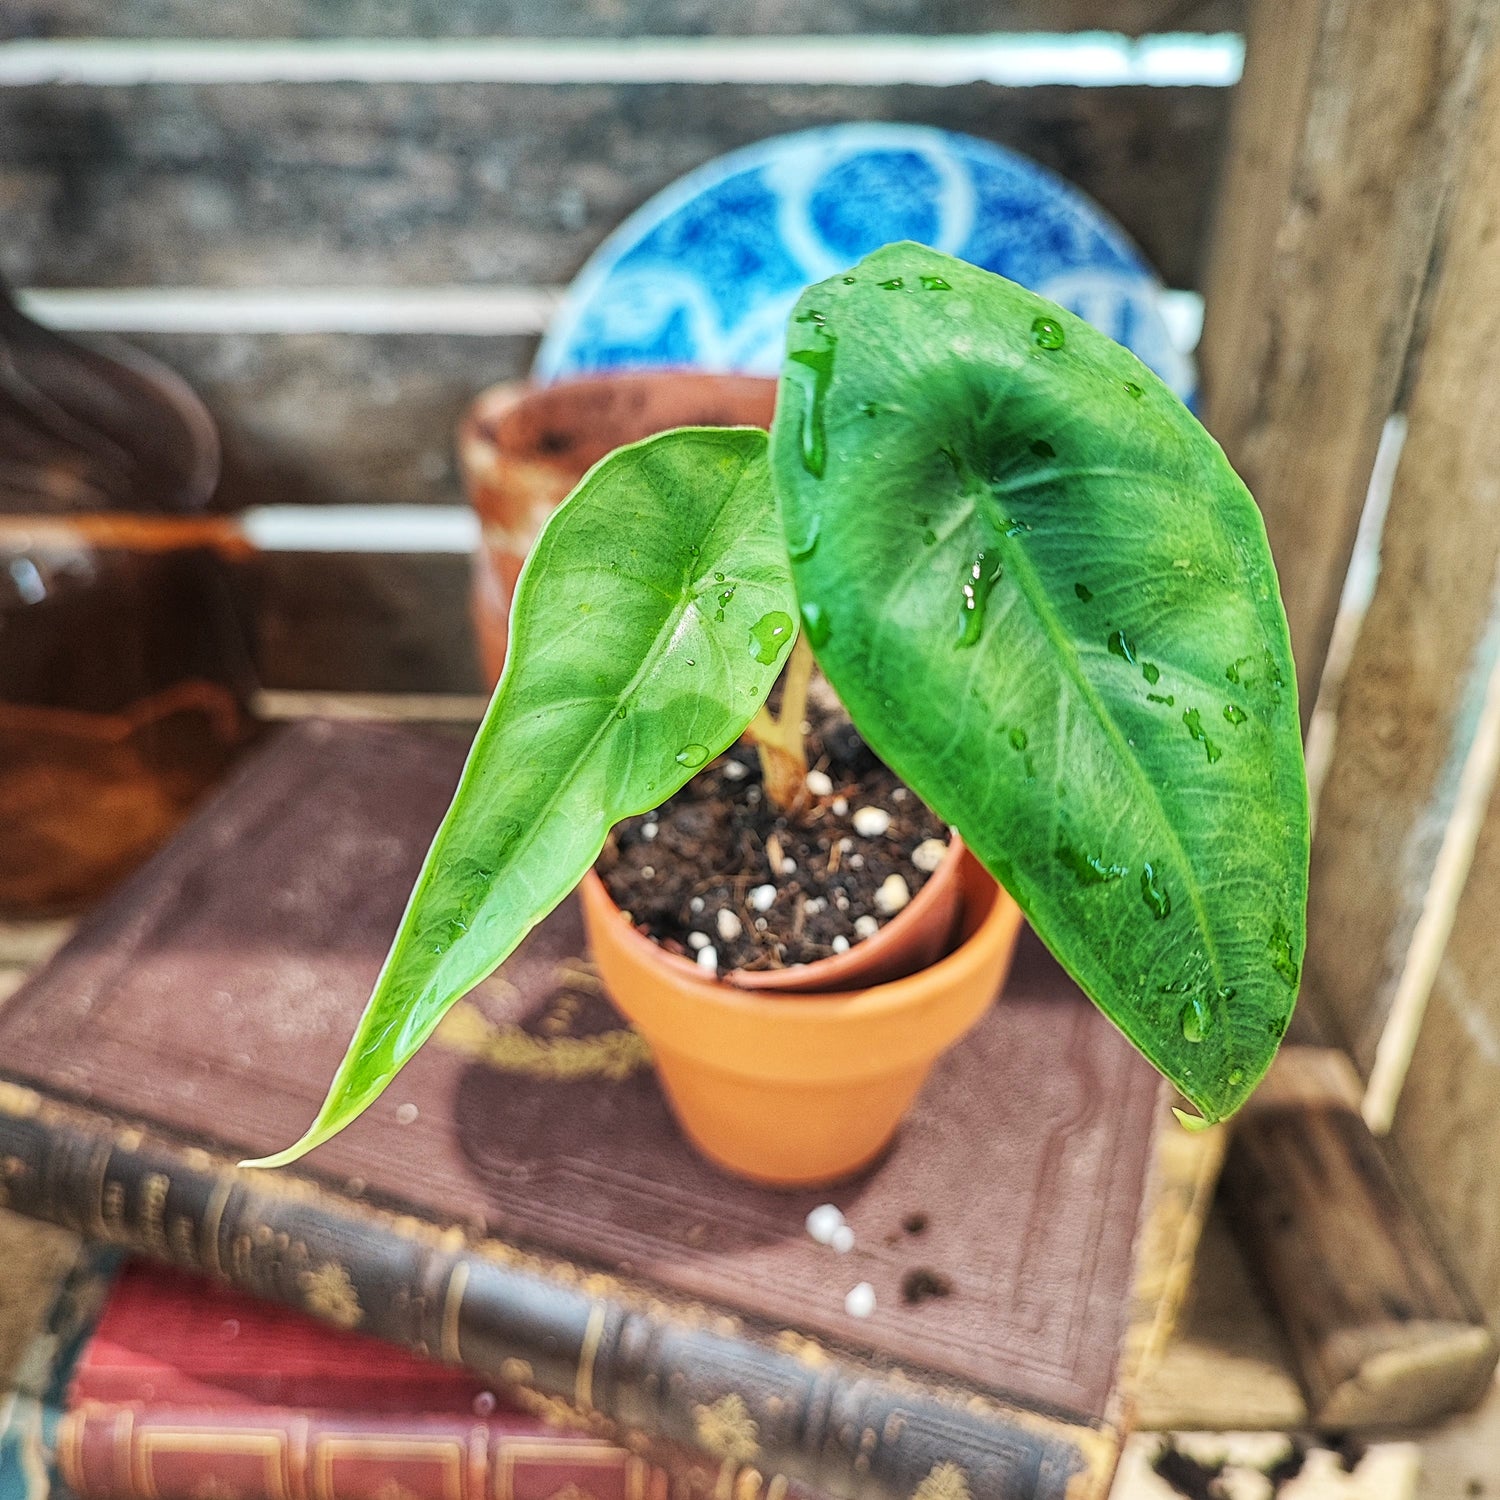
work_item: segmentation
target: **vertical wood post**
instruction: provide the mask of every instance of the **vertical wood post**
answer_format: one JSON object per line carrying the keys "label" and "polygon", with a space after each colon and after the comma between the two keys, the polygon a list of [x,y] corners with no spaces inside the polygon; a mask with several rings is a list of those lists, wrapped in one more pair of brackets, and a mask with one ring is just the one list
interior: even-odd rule
{"label": "vertical wood post", "polygon": [[1247,71],[1236,113],[1218,231],[1209,267],[1203,360],[1208,423],[1262,506],[1287,605],[1304,713],[1310,714],[1382,425],[1392,411],[1449,181],[1452,139],[1466,109],[1491,5],[1482,0],[1254,0]]}

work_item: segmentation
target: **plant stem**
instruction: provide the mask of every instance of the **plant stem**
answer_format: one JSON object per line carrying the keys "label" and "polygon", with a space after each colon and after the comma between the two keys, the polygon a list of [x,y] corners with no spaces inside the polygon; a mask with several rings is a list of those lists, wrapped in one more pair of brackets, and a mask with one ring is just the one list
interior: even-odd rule
{"label": "plant stem", "polygon": [[780,714],[774,717],[764,704],[745,731],[757,748],[765,792],[775,806],[784,812],[796,813],[806,800],[807,761],[802,728],[814,661],[805,634],[799,632],[783,674]]}

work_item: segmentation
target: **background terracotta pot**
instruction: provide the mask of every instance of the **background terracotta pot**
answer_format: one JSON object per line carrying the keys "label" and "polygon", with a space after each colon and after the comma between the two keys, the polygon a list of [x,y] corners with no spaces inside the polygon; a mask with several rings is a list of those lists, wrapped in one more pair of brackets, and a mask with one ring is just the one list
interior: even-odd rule
{"label": "background terracotta pot", "polygon": [[967,853],[962,864],[964,907],[958,945],[946,957],[906,978],[855,992],[795,998],[754,993],[665,965],[661,948],[629,925],[592,871],[579,889],[592,952],[612,999],[649,1040],[660,1079],[683,1130],[703,1154],[737,1174],[768,1184],[788,1186],[827,1182],[859,1170],[885,1148],[938,1057],[972,1027],[992,1003],[1009,967],[1022,916],[1012,900]]}
{"label": "background terracotta pot", "polygon": [[769,426],[774,409],[776,382],[768,378],[675,371],[646,371],[568,381],[542,387],[510,382],[482,392],[462,419],[457,434],[459,461],[467,493],[482,522],[482,544],[476,566],[473,607],[482,666],[491,684],[498,680],[506,649],[510,603],[523,561],[548,517],[593,464],[619,446],[680,426]]}

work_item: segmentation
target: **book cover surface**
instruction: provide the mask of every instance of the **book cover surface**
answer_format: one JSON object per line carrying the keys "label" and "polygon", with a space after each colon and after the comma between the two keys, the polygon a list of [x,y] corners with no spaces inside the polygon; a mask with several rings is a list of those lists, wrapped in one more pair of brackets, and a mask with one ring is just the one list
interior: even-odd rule
{"label": "book cover surface", "polygon": [[[672,1302],[702,1304],[708,1324],[784,1346],[812,1337],[877,1372],[1099,1428],[1117,1422],[1116,1381],[1160,1097],[1157,1078],[1028,935],[1000,1003],[938,1067],[890,1152],[861,1176],[834,1189],[781,1193],[734,1181],[695,1156],[671,1122],[642,1045],[610,1008],[587,957],[572,901],[540,925],[503,970],[465,999],[366,1117],[307,1159],[304,1175],[342,1195],[622,1277]],[[457,742],[409,732],[314,723],[285,732],[0,1013],[0,1072],[15,1082],[237,1157],[284,1145],[311,1118],[350,1036],[463,758]],[[805,1215],[824,1200],[839,1205],[856,1238],[843,1255],[807,1236]],[[869,1317],[846,1311],[846,1292],[866,1281],[876,1294]],[[170,1253],[171,1222],[161,1222],[162,1253]],[[104,1228],[110,1204],[89,1206]]]}

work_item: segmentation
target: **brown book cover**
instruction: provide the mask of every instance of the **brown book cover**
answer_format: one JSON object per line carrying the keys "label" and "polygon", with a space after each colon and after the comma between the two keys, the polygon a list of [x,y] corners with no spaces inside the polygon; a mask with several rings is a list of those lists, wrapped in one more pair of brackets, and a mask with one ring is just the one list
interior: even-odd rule
{"label": "brown book cover", "polygon": [[[955,1500],[1096,1493],[1107,1482],[1124,1417],[1119,1378],[1163,1091],[1157,1078],[1028,935],[1001,1003],[939,1066],[893,1147],[877,1165],[835,1190],[780,1192],[736,1182],[696,1157],[672,1125],[640,1042],[610,1010],[586,957],[576,906],[566,902],[493,978],[464,1000],[368,1115],[289,1173],[238,1173],[228,1163],[282,1146],[311,1118],[349,1038],[463,759],[453,740],[369,726],[308,724],[283,733],[0,1012],[0,1071],[19,1087],[0,1091],[0,1188],[11,1206],[116,1239],[470,1367],[599,1432],[690,1442],[736,1468],[739,1500],[794,1477],[838,1495]],[[825,1199],[842,1208],[857,1243],[842,1255],[806,1235],[806,1213]],[[851,1317],[844,1297],[860,1281],[875,1288],[874,1313]]]}

